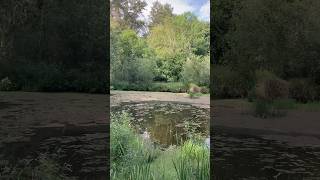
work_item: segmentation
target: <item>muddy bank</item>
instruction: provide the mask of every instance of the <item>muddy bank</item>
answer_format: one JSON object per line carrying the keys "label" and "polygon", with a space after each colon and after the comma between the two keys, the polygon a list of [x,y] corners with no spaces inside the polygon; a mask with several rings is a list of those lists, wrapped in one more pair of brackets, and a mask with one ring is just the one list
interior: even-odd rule
{"label": "muddy bank", "polygon": [[283,117],[262,119],[253,116],[249,103],[244,100],[212,100],[211,129],[211,133],[213,148],[211,154],[215,165],[213,174],[215,179],[281,179],[285,180],[316,179],[320,179],[320,135],[319,131],[320,127],[320,112],[310,111],[305,111],[300,109],[288,110],[287,115]]}
{"label": "muddy bank", "polygon": [[107,153],[109,148],[108,140],[109,138],[109,129],[107,113],[109,106],[107,95],[82,94],[78,93],[40,93],[18,92],[0,92],[0,157],[3,161],[2,166],[13,164],[22,160],[35,158],[40,154],[45,153],[49,156],[52,154],[58,154],[58,162],[62,164],[67,163],[71,165],[72,172],[69,174],[80,179],[86,179],[92,177],[96,177],[96,179],[108,177],[107,167],[108,159]]}
{"label": "muddy bank", "polygon": [[320,112],[314,111],[309,111],[298,109],[288,110],[286,115],[282,117],[270,118],[262,118],[254,117],[249,103],[244,100],[212,100],[212,109],[213,115],[211,121],[213,126],[222,126],[232,128],[244,128],[257,130],[270,131],[282,133],[296,134],[315,135],[320,135]]}
{"label": "muddy bank", "polygon": [[209,108],[210,106],[210,97],[209,95],[205,95],[197,98],[190,98],[187,93],[181,93],[159,92],[154,92],[134,91],[111,91],[111,96],[110,98],[111,106],[116,106],[124,102],[136,102],[153,101],[157,101],[176,102],[187,103],[196,106],[204,108]]}

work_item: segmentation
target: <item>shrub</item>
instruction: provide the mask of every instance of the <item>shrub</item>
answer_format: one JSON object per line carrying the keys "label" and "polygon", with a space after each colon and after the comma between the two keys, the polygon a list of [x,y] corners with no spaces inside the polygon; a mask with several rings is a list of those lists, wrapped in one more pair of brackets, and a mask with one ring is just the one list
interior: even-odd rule
{"label": "shrub", "polygon": [[64,75],[61,69],[62,68],[57,65],[41,63],[37,64],[27,64],[19,66],[16,73],[17,74],[16,81],[19,86],[20,86],[22,90],[31,91],[63,91],[67,90],[66,85],[66,83]]}
{"label": "shrub", "polygon": [[[125,112],[120,112],[122,113],[111,114],[110,136],[111,148],[111,160],[112,176],[116,176],[115,173],[119,173],[123,175],[127,174],[135,170],[136,167],[147,163],[151,163],[158,155],[159,151],[155,149],[147,142],[143,141],[133,130],[130,125],[131,118],[129,114]],[[139,175],[136,172],[133,176]],[[142,168],[137,170],[143,170]]]}
{"label": "shrub", "polygon": [[206,180],[210,179],[209,153],[209,148],[204,144],[201,142],[196,142],[191,140],[187,140],[180,149],[180,152],[176,160],[173,160],[174,167],[177,174],[177,179],[180,180],[190,180],[194,179],[201,180]]}
{"label": "shrub", "polygon": [[257,89],[253,88],[248,92],[248,97],[247,97],[249,102],[253,102],[256,98],[256,90]]}
{"label": "shrub", "polygon": [[289,93],[289,86],[287,82],[283,80],[279,79],[267,79],[257,83],[256,88],[256,98],[261,99],[263,99],[271,101],[275,99],[287,98]]}
{"label": "shrub", "polygon": [[65,162],[64,165],[60,165],[57,160],[57,157],[50,157],[46,154],[40,154],[38,157],[30,160],[22,160],[18,162],[19,163],[13,165],[13,167],[5,166],[7,167],[0,167],[2,168],[0,169],[5,171],[0,171],[0,176],[1,178],[10,180],[13,179],[30,179],[45,180],[43,179],[50,180],[75,180],[76,178],[70,176],[67,174],[72,172],[71,166]]}
{"label": "shrub", "polygon": [[201,88],[200,91],[202,94],[206,94],[210,93],[210,91],[207,87],[203,86],[201,87],[199,88]]}
{"label": "shrub", "polygon": [[310,80],[306,79],[292,79],[290,82],[289,93],[290,91],[290,97],[294,99],[299,102],[305,103],[315,100],[317,95],[316,87]]}
{"label": "shrub", "polygon": [[16,85],[13,83],[12,82],[8,77],[3,78],[0,82],[0,91],[11,91],[16,90]]}
{"label": "shrub", "polygon": [[182,78],[183,82],[187,84],[190,83],[195,83],[199,85],[209,87],[210,81],[210,61],[209,57],[199,58],[201,57],[194,57],[190,59],[185,62],[182,73]]}
{"label": "shrub", "polygon": [[201,92],[201,88],[195,84],[191,83],[189,84],[189,88],[188,92],[191,93],[200,93]]}
{"label": "shrub", "polygon": [[174,82],[162,83],[156,82],[158,83],[152,83],[152,85],[149,89],[150,91],[165,92],[182,93],[187,92],[188,88],[186,85],[180,82]]}
{"label": "shrub", "polygon": [[248,89],[249,91],[250,84],[247,78],[243,78],[243,77],[239,72],[235,71],[228,67],[222,66],[214,66],[213,69],[213,73],[211,81],[213,82],[211,84],[213,96],[219,98],[234,98],[245,97],[247,94]]}
{"label": "shrub", "polygon": [[265,70],[257,70],[255,73],[256,78],[256,82],[259,82],[267,80],[275,80],[280,78],[278,77],[273,73],[269,71]]}
{"label": "shrub", "polygon": [[130,84],[140,84],[138,85],[145,84],[150,84],[152,81],[154,77],[154,71],[153,73],[154,66],[153,62],[149,59],[143,58],[139,58],[128,62],[120,67],[113,67],[113,69],[111,69],[111,82],[112,84],[116,84],[118,82],[126,82]]}
{"label": "shrub", "polygon": [[262,118],[273,117],[278,117],[285,116],[287,112],[288,109],[293,109],[297,107],[293,101],[294,100],[286,99],[279,99],[271,101],[269,101],[265,99],[256,99],[258,100],[254,101],[254,112],[255,116]]}

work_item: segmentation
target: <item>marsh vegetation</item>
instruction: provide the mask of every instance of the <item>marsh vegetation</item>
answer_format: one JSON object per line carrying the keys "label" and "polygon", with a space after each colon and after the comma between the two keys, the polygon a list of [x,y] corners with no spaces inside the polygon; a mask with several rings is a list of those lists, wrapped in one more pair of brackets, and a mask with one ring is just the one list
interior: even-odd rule
{"label": "marsh vegetation", "polygon": [[125,112],[120,112],[112,115],[111,128],[111,179],[139,179],[143,180],[152,179],[177,179],[182,180],[193,179],[208,180],[210,175],[209,170],[209,146],[204,143],[203,137],[194,134],[182,143],[181,146],[172,146],[162,149],[158,146],[155,146],[152,141],[149,141],[136,133],[131,124],[133,120],[129,114]]}

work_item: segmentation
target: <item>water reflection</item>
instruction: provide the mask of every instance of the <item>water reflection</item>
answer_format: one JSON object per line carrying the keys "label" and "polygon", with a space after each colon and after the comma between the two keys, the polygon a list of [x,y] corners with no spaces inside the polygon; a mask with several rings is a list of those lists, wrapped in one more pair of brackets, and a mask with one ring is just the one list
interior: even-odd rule
{"label": "water reflection", "polygon": [[154,142],[161,145],[166,147],[172,145],[176,145],[182,143],[187,138],[188,134],[200,134],[206,137],[210,136],[209,135],[209,110],[207,109],[200,108],[187,104],[183,104],[168,102],[150,102],[146,103],[138,103],[124,104],[120,107],[115,107],[114,111],[125,110],[129,112],[134,116],[134,120],[132,123],[138,132],[146,139],[150,139]]}

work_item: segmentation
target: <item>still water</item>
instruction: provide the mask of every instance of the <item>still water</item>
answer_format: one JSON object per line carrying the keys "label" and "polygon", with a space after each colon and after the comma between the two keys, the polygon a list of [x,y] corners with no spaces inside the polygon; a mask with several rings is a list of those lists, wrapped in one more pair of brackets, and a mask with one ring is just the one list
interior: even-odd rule
{"label": "still water", "polygon": [[[308,146],[294,145],[282,140],[275,140],[269,139],[255,133],[249,134],[248,130],[229,128],[222,128],[213,128],[213,147],[211,151],[213,166],[213,179],[220,180],[238,179],[241,180],[274,180],[320,180],[320,146]],[[290,135],[294,138],[297,136]]]}
{"label": "still water", "polygon": [[188,136],[197,134],[198,135],[209,138],[209,109],[201,108],[196,107],[189,104],[185,104],[168,102],[145,102],[141,103],[124,103],[117,107],[113,107],[112,112],[123,111],[129,112],[133,118],[132,123],[139,134],[144,138],[149,139],[155,143],[164,147],[167,147],[171,145],[177,145],[185,141]]}

